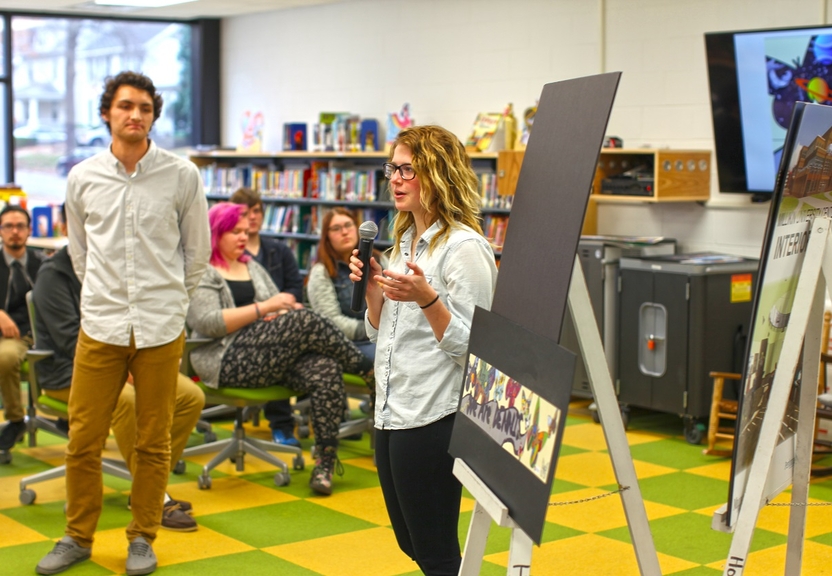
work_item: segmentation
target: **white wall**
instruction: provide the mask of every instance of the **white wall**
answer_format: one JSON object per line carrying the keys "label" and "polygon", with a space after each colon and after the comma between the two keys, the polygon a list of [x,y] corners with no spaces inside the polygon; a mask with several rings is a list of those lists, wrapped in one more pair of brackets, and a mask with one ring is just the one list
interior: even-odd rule
{"label": "white wall", "polygon": [[[708,31],[824,24],[831,0],[362,0],[225,19],[222,25],[222,143],[234,146],[241,136],[240,119],[245,110],[262,111],[266,118],[265,148],[279,150],[283,122],[315,122],[319,111],[347,111],[381,119],[407,101],[418,124],[439,123],[464,139],[478,111],[500,111],[511,101],[519,113],[534,102],[546,82],[610,71],[624,72],[607,133],[624,139],[625,146],[713,149],[703,34]],[[713,250],[758,257],[769,205],[751,206],[746,196],[719,194],[715,173],[709,205],[600,205],[598,217],[600,233],[668,236],[678,238],[684,251]]]}

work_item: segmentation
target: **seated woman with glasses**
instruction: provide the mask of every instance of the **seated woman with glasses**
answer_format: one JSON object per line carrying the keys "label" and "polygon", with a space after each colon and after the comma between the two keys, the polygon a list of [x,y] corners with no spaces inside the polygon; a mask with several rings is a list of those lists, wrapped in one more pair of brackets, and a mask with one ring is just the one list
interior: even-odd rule
{"label": "seated woman with glasses", "polygon": [[[310,270],[307,281],[307,296],[313,310],[319,314],[329,319],[344,332],[347,337],[372,361],[375,356],[375,344],[368,339],[364,323],[364,309],[355,313],[351,308],[353,283],[350,279],[349,259],[358,244],[358,223],[356,214],[339,206],[328,211],[323,218],[321,228],[321,237],[318,246],[317,261]],[[381,261],[381,252],[373,251],[377,260]]]}
{"label": "seated woman with glasses", "polygon": [[332,490],[332,474],[337,464],[338,428],[344,409],[344,388],[342,376],[343,371],[360,374],[369,382],[372,378],[371,363],[332,322],[303,307],[292,295],[278,291],[265,269],[244,253],[249,225],[245,215],[246,206],[222,202],[209,210],[212,248],[211,264],[191,298],[187,321],[195,336],[214,338],[213,342],[194,350],[190,357],[195,371],[207,387],[254,388],[282,385],[310,396],[317,458],[309,486],[316,492],[329,495]]}
{"label": "seated woman with glasses", "polygon": [[398,545],[427,576],[457,575],[461,561],[457,527],[462,487],[453,474],[453,460],[448,450],[463,381],[463,372],[474,307],[490,308],[497,272],[493,251],[480,229],[478,180],[465,149],[456,136],[437,126],[416,126],[401,131],[396,138],[384,170],[397,211],[393,225],[394,240],[389,265],[383,269],[373,257],[365,270],[355,251],[350,261],[353,282],[368,274],[365,326],[371,339],[377,342],[376,366],[375,453],[380,485]]}

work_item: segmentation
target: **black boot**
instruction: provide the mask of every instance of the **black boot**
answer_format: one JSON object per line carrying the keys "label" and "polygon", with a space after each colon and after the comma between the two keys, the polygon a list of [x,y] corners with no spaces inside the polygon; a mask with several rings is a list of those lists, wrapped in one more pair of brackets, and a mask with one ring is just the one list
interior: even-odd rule
{"label": "black boot", "polygon": [[9,421],[0,434],[0,451],[9,451],[15,444],[23,439],[25,435],[27,427],[24,420],[18,421]]}
{"label": "black boot", "polygon": [[312,472],[309,485],[316,492],[320,494],[329,495],[332,493],[332,477],[334,472],[341,476],[344,474],[343,466],[337,456],[337,447],[330,445],[323,446],[319,445],[317,451],[316,465]]}

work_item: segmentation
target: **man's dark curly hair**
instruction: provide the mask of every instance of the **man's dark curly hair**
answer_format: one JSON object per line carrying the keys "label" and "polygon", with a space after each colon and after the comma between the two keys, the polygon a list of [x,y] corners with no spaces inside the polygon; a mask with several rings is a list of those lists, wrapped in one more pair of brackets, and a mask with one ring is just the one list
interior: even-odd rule
{"label": "man's dark curly hair", "polygon": [[[156,92],[155,86],[150,78],[140,73],[129,71],[125,71],[118,74],[114,77],[109,77],[105,79],[104,91],[101,96],[99,108],[99,111],[102,116],[110,111],[115,94],[120,87],[124,85],[128,85],[148,93],[152,98],[154,105],[154,123],[160,116],[163,104],[163,100],[160,94]],[[105,120],[108,129],[111,133],[111,128],[108,122]]]}

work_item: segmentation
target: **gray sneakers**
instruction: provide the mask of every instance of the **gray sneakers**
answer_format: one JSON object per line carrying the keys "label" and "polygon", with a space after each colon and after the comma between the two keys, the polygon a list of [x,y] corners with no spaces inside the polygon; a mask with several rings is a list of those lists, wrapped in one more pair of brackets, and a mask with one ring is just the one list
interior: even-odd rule
{"label": "gray sneakers", "polygon": [[91,554],[91,548],[85,548],[80,546],[75,540],[68,536],[64,536],[61,540],[56,543],[52,551],[45,556],[38,564],[36,568],[37,573],[43,575],[48,575],[60,573],[77,563],[90,558]]}
{"label": "gray sneakers", "polygon": [[[50,575],[62,572],[77,563],[90,558],[92,549],[81,547],[72,537],[66,536],[57,542],[52,551],[39,562],[36,568],[37,573],[43,575]],[[126,575],[131,576],[138,576],[153,573],[157,567],[156,557],[150,544],[142,537],[137,537],[130,544],[128,548],[128,557],[126,563]]]}
{"label": "gray sneakers", "polygon": [[149,574],[155,571],[157,564],[157,559],[150,544],[142,537],[136,537],[130,544],[128,548],[128,557],[126,563],[126,574],[129,576],[137,576]]}

